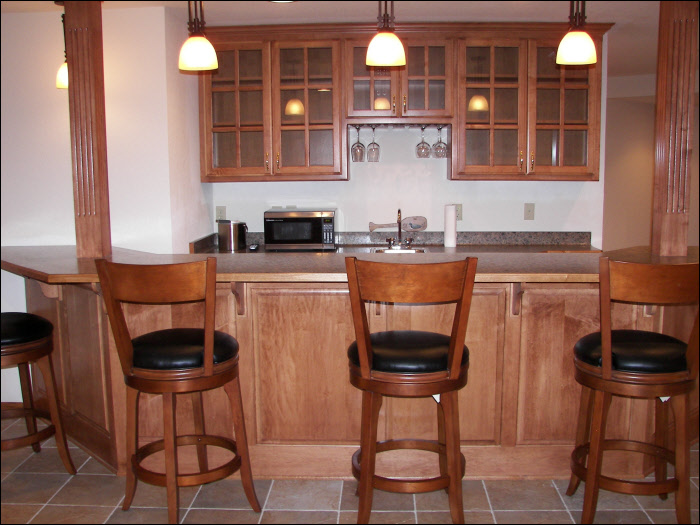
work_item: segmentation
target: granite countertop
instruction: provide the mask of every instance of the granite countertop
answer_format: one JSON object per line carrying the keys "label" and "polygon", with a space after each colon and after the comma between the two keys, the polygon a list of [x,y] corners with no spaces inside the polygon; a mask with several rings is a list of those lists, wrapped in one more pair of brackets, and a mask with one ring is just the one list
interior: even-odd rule
{"label": "granite countertop", "polygon": [[[111,260],[139,264],[159,264],[185,262],[212,256],[217,257],[217,282],[347,282],[344,259],[349,256],[378,261],[403,261],[409,263],[442,262],[474,256],[479,258],[476,282],[526,282],[593,283],[598,281],[598,261],[601,252],[551,252],[544,246],[461,246],[454,248],[428,246],[426,253],[410,254],[383,254],[366,252],[366,246],[347,247],[340,252],[271,252],[215,254],[156,254],[114,247]],[[76,257],[76,246],[4,246],[1,250],[3,270],[50,284],[96,283],[98,280],[93,259]],[[614,258],[639,262],[663,262],[674,263],[698,261],[698,247],[689,248],[687,257],[661,257],[652,255],[646,246],[605,253]]]}

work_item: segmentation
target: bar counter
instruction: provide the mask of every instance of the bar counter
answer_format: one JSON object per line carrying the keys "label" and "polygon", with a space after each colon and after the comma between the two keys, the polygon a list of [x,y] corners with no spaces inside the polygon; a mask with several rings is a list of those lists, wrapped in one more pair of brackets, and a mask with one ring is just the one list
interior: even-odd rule
{"label": "bar counter", "polygon": [[[333,253],[307,253],[155,254],[114,247],[113,261],[145,264],[183,262],[213,256],[217,258],[217,328],[238,338],[244,407],[254,475],[259,478],[351,478],[350,458],[359,445],[361,396],[348,380],[346,349],[354,338],[344,261],[349,254],[362,259],[414,262],[447,261],[474,255],[479,259],[467,339],[470,350],[470,377],[459,397],[463,454],[467,460],[466,478],[568,478],[580,388],[575,381],[571,350],[576,339],[598,329],[598,251],[558,246],[423,246],[425,254],[380,254],[363,245],[345,246]],[[27,311],[43,315],[56,325],[55,363],[67,433],[71,440],[118,474],[125,473],[125,386],[92,259],[76,259],[74,246],[2,247],[2,269],[26,278]],[[405,437],[435,439],[433,399],[419,406],[391,398],[383,404],[380,428],[382,440]],[[450,333],[440,304],[424,310],[381,303],[369,313],[374,330],[425,329]],[[624,304],[616,315],[626,326],[658,330],[685,339],[696,310],[652,311]],[[616,400],[611,408],[611,436],[630,425],[634,434],[648,437],[653,430],[652,409],[639,400]],[[197,311],[187,306],[176,306],[151,316],[135,308],[130,318],[142,332],[187,324]],[[207,432],[231,435],[231,423],[226,395],[215,390],[205,393]],[[158,439],[162,430],[160,400],[143,394],[139,424],[145,440]],[[690,247],[688,257],[656,257],[645,246],[606,253],[618,260],[679,263],[698,260],[698,247]],[[389,476],[408,467],[421,476],[435,474],[434,458],[411,455],[407,458],[392,458],[379,467]],[[639,458],[612,460],[611,474],[643,476],[647,468]],[[696,394],[691,404],[691,427],[697,437],[698,405]],[[179,421],[186,421],[191,404],[186,400],[178,404]],[[41,403],[44,399],[43,384],[38,380],[34,392]],[[183,469],[197,460],[186,456],[182,461]]]}

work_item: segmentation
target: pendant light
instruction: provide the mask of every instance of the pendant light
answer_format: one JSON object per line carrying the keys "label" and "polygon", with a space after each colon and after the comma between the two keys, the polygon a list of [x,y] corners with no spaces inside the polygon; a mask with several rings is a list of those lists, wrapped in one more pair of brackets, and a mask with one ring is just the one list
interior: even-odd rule
{"label": "pendant light", "polygon": [[471,97],[471,98],[468,104],[468,111],[488,111],[489,108],[487,99],[482,95],[475,95]]}
{"label": "pendant light", "polygon": [[406,64],[405,51],[403,45],[398,37],[394,34],[394,2],[391,0],[391,16],[387,11],[387,1],[384,2],[384,14],[381,13],[381,1],[378,2],[378,32],[373,38],[368,47],[366,58],[366,65],[371,66],[402,66]]}
{"label": "pendant light", "polygon": [[64,61],[58,70],[56,77],[56,88],[61,89],[68,89],[68,73],[67,56],[65,42],[65,14],[62,14],[61,17],[63,27],[64,43]]}
{"label": "pendant light", "polygon": [[572,1],[570,3],[570,14],[569,18],[570,28],[568,32],[561,41],[558,48],[556,59],[556,63],[562,65],[578,65],[593,64],[597,62],[597,55],[595,45],[589,34],[583,30],[586,18],[585,11],[585,1]]}
{"label": "pendant light", "polygon": [[[217,56],[212,44],[208,41],[204,35],[204,29],[205,25],[202,1],[188,1],[188,25],[189,37],[182,46],[179,56],[179,69],[186,71],[200,71],[218,69],[218,63]],[[194,4],[194,19],[193,14],[192,4]]]}
{"label": "pendant light", "polygon": [[300,99],[296,98],[291,98],[286,104],[284,113],[287,115],[299,116],[304,115],[304,107],[303,103]]}

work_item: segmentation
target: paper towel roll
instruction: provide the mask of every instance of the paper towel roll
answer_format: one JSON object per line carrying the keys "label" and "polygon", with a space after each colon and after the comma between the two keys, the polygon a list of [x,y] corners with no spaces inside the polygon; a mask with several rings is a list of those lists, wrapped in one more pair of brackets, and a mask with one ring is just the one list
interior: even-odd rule
{"label": "paper towel roll", "polygon": [[444,240],[444,247],[456,247],[456,205],[450,204],[445,206]]}

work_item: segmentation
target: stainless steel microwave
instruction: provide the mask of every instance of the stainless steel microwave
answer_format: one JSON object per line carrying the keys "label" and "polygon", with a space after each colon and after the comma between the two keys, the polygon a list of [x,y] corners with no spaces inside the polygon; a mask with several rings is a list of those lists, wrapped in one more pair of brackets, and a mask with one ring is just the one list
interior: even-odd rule
{"label": "stainless steel microwave", "polygon": [[264,212],[264,241],[266,250],[304,251],[309,250],[335,250],[335,209],[304,209],[300,208],[282,209],[272,209]]}

